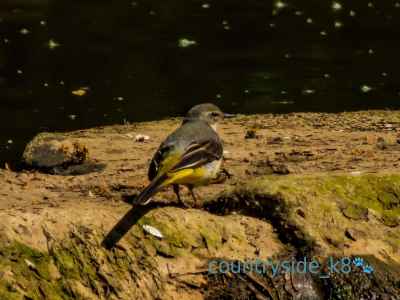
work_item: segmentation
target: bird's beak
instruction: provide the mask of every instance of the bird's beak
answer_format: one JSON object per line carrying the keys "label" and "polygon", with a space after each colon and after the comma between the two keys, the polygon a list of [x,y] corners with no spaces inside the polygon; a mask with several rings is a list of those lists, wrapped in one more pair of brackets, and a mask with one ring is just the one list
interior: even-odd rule
{"label": "bird's beak", "polygon": [[224,118],[232,118],[236,116],[236,114],[224,113]]}

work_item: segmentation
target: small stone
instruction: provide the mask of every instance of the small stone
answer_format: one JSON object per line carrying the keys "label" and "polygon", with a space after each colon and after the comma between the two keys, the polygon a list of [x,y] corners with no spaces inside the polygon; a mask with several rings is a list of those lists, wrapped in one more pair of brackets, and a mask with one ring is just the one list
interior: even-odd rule
{"label": "small stone", "polygon": [[146,135],[141,134],[137,134],[139,135],[136,135],[135,140],[137,142],[144,142],[150,139],[150,137]]}
{"label": "small stone", "polygon": [[384,150],[388,148],[388,144],[383,137],[378,137],[377,141],[376,146],[379,150]]}
{"label": "small stone", "polygon": [[290,171],[286,165],[284,164],[273,164],[272,167],[273,173],[282,175],[286,175],[290,173]]}
{"label": "small stone", "polygon": [[160,239],[164,238],[163,234],[156,228],[152,226],[148,225],[142,225],[143,230],[147,233]]}
{"label": "small stone", "polygon": [[278,136],[276,137],[272,137],[268,139],[268,144],[279,144],[283,143],[283,141],[282,137]]}
{"label": "small stone", "polygon": [[356,241],[361,238],[365,236],[365,233],[362,232],[358,230],[350,228],[347,228],[345,231],[345,236],[350,239],[354,241]]}
{"label": "small stone", "polygon": [[341,209],[344,216],[350,219],[355,220],[368,220],[368,209],[360,206],[356,204],[347,204]]}
{"label": "small stone", "polygon": [[305,212],[301,209],[300,208],[296,210],[296,213],[303,218],[305,218]]}
{"label": "small stone", "polygon": [[245,139],[255,139],[259,136],[256,135],[256,131],[254,130],[249,130],[246,132]]}
{"label": "small stone", "polygon": [[381,219],[381,222],[385,225],[389,227],[396,227],[400,225],[400,221],[399,217],[393,216],[388,215],[384,214]]}

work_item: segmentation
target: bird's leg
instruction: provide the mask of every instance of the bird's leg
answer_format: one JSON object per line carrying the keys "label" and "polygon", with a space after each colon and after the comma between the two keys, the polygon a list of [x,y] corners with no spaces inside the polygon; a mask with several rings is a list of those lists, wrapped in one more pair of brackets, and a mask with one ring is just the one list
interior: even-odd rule
{"label": "bird's leg", "polygon": [[180,192],[179,185],[177,184],[173,184],[173,190],[177,197],[179,203],[183,205],[184,207],[188,207],[187,206],[181,198],[180,196]]}
{"label": "bird's leg", "polygon": [[193,185],[189,185],[187,186],[189,190],[194,201],[194,207],[198,207],[197,198],[193,190],[194,186]]}

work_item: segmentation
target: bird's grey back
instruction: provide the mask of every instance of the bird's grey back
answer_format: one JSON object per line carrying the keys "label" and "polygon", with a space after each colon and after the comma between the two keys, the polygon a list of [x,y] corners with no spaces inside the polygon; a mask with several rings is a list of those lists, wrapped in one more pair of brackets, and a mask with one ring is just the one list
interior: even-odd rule
{"label": "bird's grey back", "polygon": [[163,158],[165,153],[179,149],[183,151],[191,144],[195,142],[199,142],[200,143],[209,140],[213,141],[214,143],[218,145],[218,155],[222,156],[222,144],[220,139],[218,135],[206,122],[199,120],[196,120],[184,123],[181,127],[178,128],[168,136],[160,146],[153,158],[150,164],[148,176],[151,181],[157,174],[159,165]]}
{"label": "bird's grey back", "polygon": [[186,123],[170,134],[162,144],[163,145],[169,145],[174,144],[179,148],[183,147],[184,148],[190,144],[196,141],[203,141],[209,139],[211,139],[215,141],[220,142],[219,135],[205,122],[200,120],[191,121]]}

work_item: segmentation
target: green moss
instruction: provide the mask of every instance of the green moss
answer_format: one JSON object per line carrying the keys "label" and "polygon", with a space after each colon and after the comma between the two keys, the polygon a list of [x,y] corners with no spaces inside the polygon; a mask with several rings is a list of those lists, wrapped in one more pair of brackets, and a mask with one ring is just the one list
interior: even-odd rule
{"label": "green moss", "polygon": [[306,200],[310,195],[318,198],[338,201],[344,204],[353,204],[352,208],[363,209],[372,209],[382,215],[389,215],[392,217],[400,217],[400,175],[395,174],[379,175],[366,174],[359,176],[344,175],[328,176],[288,176],[284,177],[274,176],[268,176],[250,183],[246,188],[256,191],[261,189],[263,194],[274,194],[281,193],[285,199],[294,200],[293,197]]}
{"label": "green moss", "polygon": [[62,299],[61,294],[61,290],[57,282],[53,282],[49,270],[49,266],[51,262],[50,256],[37,250],[18,242],[11,242],[9,245],[2,245],[0,252],[0,264],[3,270],[8,270],[7,273],[0,282],[0,299],[43,299],[43,293],[50,299]]}
{"label": "green moss", "polygon": [[65,276],[74,278],[78,277],[77,267],[74,260],[73,256],[71,252],[65,249],[58,249],[60,250],[53,251],[53,256],[55,260],[55,263],[59,270],[62,275]]}
{"label": "green moss", "polygon": [[220,232],[219,232],[212,228],[202,228],[199,232],[202,237],[204,240],[208,249],[212,248],[214,249],[218,249],[222,244],[222,238]]}

